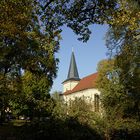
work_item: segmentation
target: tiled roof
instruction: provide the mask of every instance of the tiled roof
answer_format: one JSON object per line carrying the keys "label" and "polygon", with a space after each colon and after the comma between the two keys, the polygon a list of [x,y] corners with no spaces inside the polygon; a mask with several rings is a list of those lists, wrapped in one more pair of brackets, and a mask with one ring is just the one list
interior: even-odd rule
{"label": "tiled roof", "polygon": [[96,80],[98,75],[98,73],[95,73],[90,75],[86,77],[85,77],[79,81],[79,83],[71,90],[69,90],[63,93],[65,95],[72,94],[72,93],[87,89],[94,88],[95,88],[96,84]]}

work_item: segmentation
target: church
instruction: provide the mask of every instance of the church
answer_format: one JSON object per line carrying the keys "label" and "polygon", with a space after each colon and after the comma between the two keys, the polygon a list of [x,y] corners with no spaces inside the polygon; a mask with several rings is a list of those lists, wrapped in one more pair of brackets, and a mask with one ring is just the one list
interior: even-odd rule
{"label": "church", "polygon": [[63,86],[63,94],[61,95],[62,99],[66,102],[70,102],[68,101],[73,100],[76,98],[83,98],[87,101],[92,103],[93,105],[93,110],[97,112],[99,111],[100,106],[100,102],[99,100],[100,96],[100,92],[96,87],[96,81],[98,74],[99,73],[94,73],[85,77],[81,79],[79,77],[78,71],[75,58],[74,52],[72,52],[70,64],[68,73],[67,78],[66,80],[62,82]]}

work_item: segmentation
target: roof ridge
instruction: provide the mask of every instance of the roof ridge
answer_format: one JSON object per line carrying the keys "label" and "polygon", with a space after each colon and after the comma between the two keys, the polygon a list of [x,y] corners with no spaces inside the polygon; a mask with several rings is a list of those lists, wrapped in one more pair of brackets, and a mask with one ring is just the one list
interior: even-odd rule
{"label": "roof ridge", "polygon": [[81,80],[85,78],[89,77],[93,75],[98,74],[98,72],[94,72],[96,73],[89,74],[89,75],[82,78]]}

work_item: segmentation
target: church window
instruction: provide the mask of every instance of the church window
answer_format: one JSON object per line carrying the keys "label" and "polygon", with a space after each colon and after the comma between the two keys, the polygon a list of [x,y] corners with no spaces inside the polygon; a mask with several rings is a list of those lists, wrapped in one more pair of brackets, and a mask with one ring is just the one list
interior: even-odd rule
{"label": "church window", "polygon": [[95,112],[98,112],[99,110],[99,95],[95,94],[94,97],[94,104]]}

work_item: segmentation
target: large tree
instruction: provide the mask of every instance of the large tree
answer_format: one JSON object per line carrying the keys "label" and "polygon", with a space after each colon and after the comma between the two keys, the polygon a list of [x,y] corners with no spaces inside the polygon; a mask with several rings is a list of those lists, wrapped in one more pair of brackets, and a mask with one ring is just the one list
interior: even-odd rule
{"label": "large tree", "polygon": [[[131,0],[128,4],[129,1],[126,0],[121,2],[120,14],[116,12],[116,17],[114,16],[115,20],[119,22],[117,23],[113,22],[113,27],[110,28],[107,34],[107,46],[111,53],[109,53],[114,55],[111,56],[115,57],[115,61],[114,65],[116,65],[119,69],[119,74],[120,82],[124,87],[125,91],[123,91],[127,94],[129,94],[129,98],[131,98],[130,103],[129,102],[130,106],[129,112],[127,109],[127,113],[128,111],[130,116],[131,115],[133,114],[136,118],[137,115],[140,121],[139,115],[140,117],[140,94],[139,96],[140,85],[139,87],[140,79],[140,35],[140,7],[139,3],[134,3],[132,6]],[[122,16],[122,18],[118,17]]]}
{"label": "large tree", "polygon": [[[1,57],[4,59],[2,65],[4,65],[4,60],[6,61],[7,59],[11,60],[11,64],[5,63],[7,68],[5,72],[9,71],[14,60],[17,67],[21,67],[32,71],[37,71],[45,73],[53,77],[53,73],[48,70],[53,68],[51,68],[40,58],[46,57],[50,57],[54,58],[54,53],[58,50],[61,28],[65,24],[72,29],[76,34],[80,35],[80,37],[83,41],[87,41],[90,34],[89,25],[96,24],[102,24],[107,23],[111,25],[112,27],[117,26],[121,26],[128,25],[128,29],[133,30],[139,26],[139,6],[137,1],[133,0],[138,6],[132,6],[129,0],[121,1],[123,0],[117,0],[113,1],[109,0],[80,0],[76,1],[66,0],[55,0],[43,1],[45,0],[37,1],[16,1],[14,0],[6,1],[5,0],[0,2],[1,10],[1,27],[1,47],[2,52]],[[54,70],[55,68],[55,59],[50,62],[54,63]],[[9,45],[5,48],[4,45]],[[37,56],[37,59],[33,58]],[[119,18],[123,16],[123,18]],[[40,60],[37,62],[35,61]]]}
{"label": "large tree", "polygon": [[139,46],[140,40],[139,34],[140,24],[140,19],[139,21],[140,13],[140,4],[136,1],[123,0],[123,1],[120,0],[119,3],[120,7],[114,13],[111,20],[109,21],[110,27],[107,33],[106,38],[106,43],[111,60],[105,60],[100,63],[98,68],[99,72],[98,86],[101,91],[102,95],[102,102],[106,115],[108,124],[106,125],[108,129],[106,133],[110,133],[108,136],[118,137],[116,136],[112,136],[116,133],[120,138],[125,138],[136,139],[140,137],[138,133],[140,128],[140,96],[139,92],[140,88],[139,84],[140,82],[140,44]]}
{"label": "large tree", "polygon": [[50,98],[49,91],[50,87],[49,89],[50,84],[48,79],[44,76],[37,75],[32,73],[28,71],[26,71],[21,78],[22,78],[22,91],[18,92],[19,93],[14,93],[10,99],[10,104],[12,112],[17,116],[22,115],[27,116],[25,117],[30,117],[30,119],[32,119],[36,117],[39,117],[50,116],[53,108],[53,99]]}
{"label": "large tree", "polygon": [[[130,48],[129,44],[133,44],[132,47],[132,51],[135,52],[135,48],[137,48],[136,59],[134,62],[136,62],[136,66],[139,66],[139,42],[139,18],[140,14],[139,9],[140,5],[137,0],[69,0],[15,0],[2,0],[0,3],[0,50],[0,75],[5,82],[2,82],[0,88],[1,94],[4,95],[15,92],[20,92],[22,84],[21,79],[22,74],[26,71],[33,73],[41,77],[44,76],[49,82],[48,86],[46,86],[46,90],[50,88],[53,82],[53,78],[56,77],[57,65],[58,59],[55,58],[55,53],[58,51],[61,31],[64,24],[71,28],[79,37],[80,40],[87,41],[90,35],[89,25],[96,24],[109,24],[111,30],[109,36],[113,34],[113,39],[109,39],[111,47],[108,46],[109,49],[116,48],[114,49],[119,50],[119,55],[117,64],[118,64],[122,67],[123,71],[121,78],[123,79],[123,75],[126,75],[126,70],[124,66],[130,63],[127,63],[124,62],[126,53],[131,54]],[[138,74],[139,76],[139,70],[140,69],[136,68],[130,78],[131,85],[130,87],[136,86],[135,90],[138,94],[139,85],[135,83],[139,83],[138,78],[137,78],[136,82],[131,83],[131,79],[135,79]],[[130,62],[135,57],[129,57]],[[127,76],[125,76],[125,81],[127,81]],[[131,87],[128,91],[132,92]],[[130,85],[127,82],[126,85]],[[116,45],[115,43],[120,44]],[[131,4],[133,1],[133,5]],[[123,59],[119,59],[123,57]]]}
{"label": "large tree", "polygon": [[[139,97],[140,99],[139,91],[138,78],[133,78],[135,77],[135,73],[134,72],[130,73],[133,75],[129,75],[127,79],[123,79],[124,80],[122,83],[123,74],[121,67],[116,64],[116,58],[113,59],[101,61],[98,66],[98,72],[99,74],[97,82],[98,89],[101,91],[101,100],[103,108],[103,116],[105,120],[106,123],[105,128],[105,134],[107,139],[109,139],[113,137],[114,139],[119,138],[125,138],[127,139],[129,137],[135,139],[139,138],[140,121],[139,120]],[[131,90],[131,91],[128,90],[132,89]],[[126,84],[127,81],[127,86]]]}
{"label": "large tree", "polygon": [[[1,105],[0,110],[4,113],[5,108],[8,107],[9,102],[18,100],[20,98],[20,94],[23,93],[23,82],[27,82],[22,77],[26,70],[32,73],[37,75],[38,81],[42,76],[48,83],[44,86],[46,91],[40,93],[45,94],[49,90],[52,84],[53,79],[56,75],[57,68],[57,64],[58,60],[55,58],[54,53],[58,51],[59,46],[59,42],[60,37],[57,32],[52,31],[53,35],[46,35],[46,32],[42,32],[43,28],[40,22],[39,17],[39,5],[37,1],[27,0],[2,0],[0,3],[0,50],[1,48],[0,55],[0,81],[1,79],[0,88],[0,99]],[[32,90],[32,87],[29,88]]]}
{"label": "large tree", "polygon": [[1,83],[0,90],[3,97],[9,97],[4,104],[8,104],[9,99],[11,99],[11,96],[4,96],[7,94],[18,93],[22,92],[22,79],[21,77],[26,70],[37,75],[41,77],[45,76],[49,83],[46,87],[46,91],[52,86],[53,79],[56,75],[58,59],[55,58],[55,54],[59,48],[59,40],[61,39],[60,35],[61,31],[61,27],[65,24],[69,27],[73,29],[76,34],[80,35],[83,41],[87,41],[89,37],[90,32],[88,26],[93,23],[98,23],[102,24],[104,20],[103,15],[109,10],[114,9],[115,3],[107,0],[90,1],[84,0],[73,1],[67,0],[51,0],[47,1],[41,0],[40,1],[36,0],[2,0],[0,3],[0,50],[0,67],[1,81],[5,81]]}

